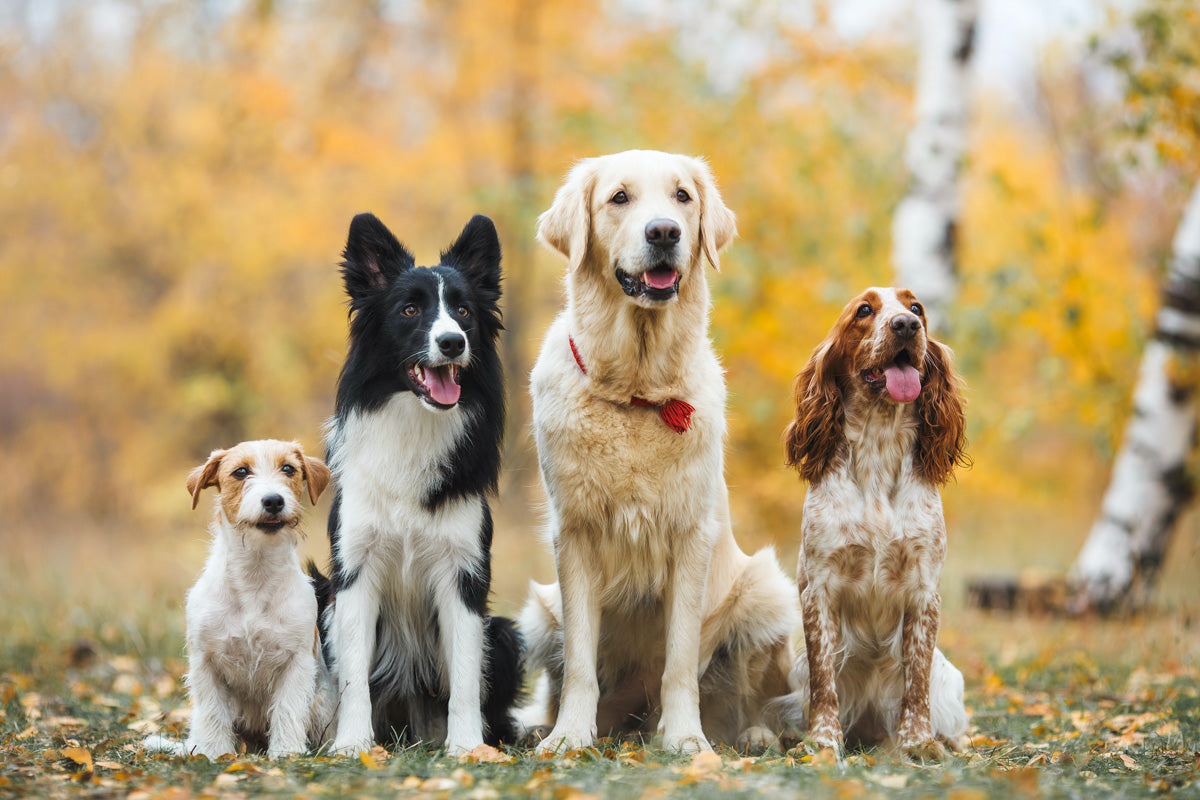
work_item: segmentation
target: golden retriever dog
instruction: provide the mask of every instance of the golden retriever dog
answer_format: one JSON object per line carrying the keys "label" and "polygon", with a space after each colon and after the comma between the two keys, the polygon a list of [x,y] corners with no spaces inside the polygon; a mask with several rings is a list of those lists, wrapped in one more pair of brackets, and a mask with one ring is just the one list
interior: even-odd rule
{"label": "golden retriever dog", "polygon": [[791,632],[799,625],[798,601],[771,548],[747,557],[732,537],[723,469],[726,391],[722,370],[707,334],[710,301],[703,262],[719,267],[718,254],[735,236],[734,214],[724,205],[706,163],[694,158],[651,151],[631,151],[582,161],[575,166],[538,223],[538,239],[568,258],[567,304],[549,330],[531,377],[534,425],[559,582],[534,585],[520,621],[531,667],[544,670],[534,699],[519,717],[528,730],[553,725],[538,747],[542,753],[591,745],[599,732],[660,732],[664,748],[681,751],[709,750],[711,739],[743,747],[764,748],[777,738],[775,699],[787,694],[792,655]]}

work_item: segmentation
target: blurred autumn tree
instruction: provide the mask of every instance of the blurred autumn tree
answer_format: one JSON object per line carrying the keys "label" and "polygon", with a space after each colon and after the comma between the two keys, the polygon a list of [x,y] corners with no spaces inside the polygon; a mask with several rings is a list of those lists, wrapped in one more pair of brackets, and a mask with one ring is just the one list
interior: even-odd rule
{"label": "blurred autumn tree", "polygon": [[1200,7],[1177,0],[1150,0],[1132,18],[1140,47],[1133,52],[1120,52],[1112,59],[1125,76],[1126,123],[1135,144],[1151,144],[1155,160],[1192,177],[1192,197],[1178,224],[1152,335],[1143,353],[1131,412],[1096,521],[1070,570],[1072,610],[1122,610],[1144,606],[1159,578],[1181,514],[1195,495],[1194,459],[1197,419],[1196,397],[1200,384],[1200,188],[1195,182],[1200,162]]}
{"label": "blurred autumn tree", "polygon": [[[48,524],[74,516],[118,520],[137,528],[185,513],[182,476],[211,449],[246,437],[298,437],[316,453],[344,350],[345,312],[335,267],[351,215],[372,209],[427,263],[474,211],[494,216],[504,239],[510,404],[526,409],[527,366],[560,300],[562,261],[532,246],[534,221],[574,159],[634,146],[706,155],[739,222],[740,235],[714,277],[713,334],[728,369],[731,420],[728,467],[739,538],[795,547],[804,488],[784,466],[779,436],[791,412],[789,384],[846,299],[866,286],[890,282],[891,218],[906,186],[901,149],[910,126],[915,54],[903,37],[883,34],[849,44],[820,16],[798,22],[767,3],[722,20],[721,39],[755,55],[747,67],[713,58],[694,24],[726,9],[723,3],[666,4],[669,13],[635,11],[631,5],[510,0],[405,4],[322,0],[248,3],[219,14],[205,3],[128,2],[128,42],[98,34],[94,7],[74,2],[43,39],[14,26],[0,31],[0,451],[0,514]],[[1098,465],[1107,453],[1125,402],[1154,295],[1129,229],[1146,204],[1120,187],[1080,179],[1066,164],[1052,127],[985,111],[977,116],[963,192],[962,270],[953,344],[971,387],[970,431],[976,466],[947,497],[956,524],[994,529],[996,508],[1029,508],[1094,489],[1060,470],[1064,457]],[[531,446],[519,412],[511,435],[506,500],[529,525],[526,489],[536,484]]]}

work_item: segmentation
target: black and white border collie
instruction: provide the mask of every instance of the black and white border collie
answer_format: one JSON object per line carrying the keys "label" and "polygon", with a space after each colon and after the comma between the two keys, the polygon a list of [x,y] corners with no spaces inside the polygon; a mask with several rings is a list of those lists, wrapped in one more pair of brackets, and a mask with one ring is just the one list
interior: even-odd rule
{"label": "black and white border collie", "polygon": [[503,376],[495,344],[500,330],[500,245],[493,222],[475,215],[435,267],[417,267],[411,254],[374,215],[360,213],[351,224],[341,272],[350,301],[349,353],[338,382],[336,410],[327,427],[327,459],[338,484],[329,522],[333,569],[327,581],[314,573],[323,605],[322,634],[340,694],[335,752],[350,754],[396,740],[444,744],[449,755],[469,752],[480,744],[516,740],[510,712],[522,684],[520,639],[510,620],[488,616],[493,526],[486,495],[496,490],[505,413]]}

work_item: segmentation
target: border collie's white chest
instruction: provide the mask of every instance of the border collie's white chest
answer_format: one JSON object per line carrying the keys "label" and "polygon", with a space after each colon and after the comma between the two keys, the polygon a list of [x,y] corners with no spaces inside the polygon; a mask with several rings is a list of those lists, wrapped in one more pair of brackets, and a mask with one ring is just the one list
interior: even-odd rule
{"label": "border collie's white chest", "polygon": [[329,433],[334,455],[331,465],[340,489],[343,539],[340,545],[344,564],[361,565],[368,552],[375,557],[384,557],[407,573],[423,555],[459,551],[472,554],[476,553],[483,499],[475,496],[453,500],[431,512],[424,502],[443,480],[443,467],[464,432],[467,420],[461,407],[438,412],[426,409],[412,393],[397,393],[378,411],[351,413]]}

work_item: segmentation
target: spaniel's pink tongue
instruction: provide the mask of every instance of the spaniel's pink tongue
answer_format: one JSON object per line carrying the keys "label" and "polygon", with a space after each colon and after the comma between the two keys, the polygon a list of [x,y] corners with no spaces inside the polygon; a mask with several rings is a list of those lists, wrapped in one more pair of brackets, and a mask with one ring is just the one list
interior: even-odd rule
{"label": "spaniel's pink tongue", "polygon": [[453,369],[449,366],[429,367],[425,370],[426,385],[433,400],[440,404],[449,406],[457,403],[461,393],[461,387],[453,380]]}
{"label": "spaniel's pink tongue", "polygon": [[644,274],[644,280],[646,284],[655,289],[668,289],[672,287],[678,278],[678,273],[674,270],[667,268],[662,269],[656,269],[649,271]]}
{"label": "spaniel's pink tongue", "polygon": [[914,401],[921,391],[921,383],[917,369],[910,364],[900,365],[894,364],[884,369],[887,391],[894,401],[904,403]]}

